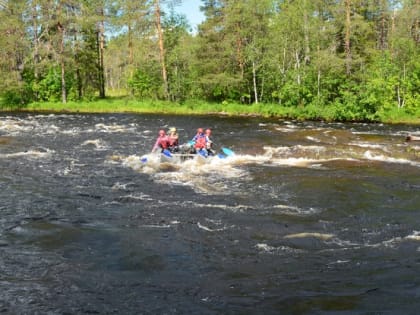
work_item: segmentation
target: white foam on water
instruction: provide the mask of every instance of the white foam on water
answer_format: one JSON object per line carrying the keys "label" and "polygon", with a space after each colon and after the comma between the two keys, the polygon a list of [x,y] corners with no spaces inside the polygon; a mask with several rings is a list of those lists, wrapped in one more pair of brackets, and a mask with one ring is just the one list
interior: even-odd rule
{"label": "white foam on water", "polygon": [[267,155],[263,154],[264,155],[252,155],[246,154],[248,155],[236,155],[232,157],[231,156],[231,161],[235,164],[239,165],[240,164],[245,164],[243,165],[252,164],[265,164],[270,163],[270,161],[271,157]]}
{"label": "white foam on water", "polygon": [[190,205],[195,207],[196,208],[210,208],[216,209],[227,210],[235,213],[238,212],[243,212],[249,209],[249,207],[244,205],[238,205],[232,206],[224,204],[203,204],[190,201],[183,201],[182,204],[184,206]]}
{"label": "white foam on water", "polygon": [[[10,118],[12,117],[5,118],[0,121],[0,131],[3,131],[10,135],[18,135],[24,133],[31,133],[31,135],[54,135],[59,133],[66,134],[79,134],[81,131],[79,127],[68,129],[70,130],[64,130],[55,124],[47,118],[53,118],[56,122],[58,116],[51,115],[47,116],[37,115],[39,116],[30,116],[23,119],[16,117]],[[70,118],[66,116],[66,120]]]}
{"label": "white foam on water", "polygon": [[149,224],[147,225],[140,225],[139,227],[143,228],[158,229],[167,229],[172,227],[172,225],[166,225],[168,224],[164,225],[165,224],[159,225]]}
{"label": "white foam on water", "polygon": [[368,150],[364,153],[363,157],[367,160],[383,162],[388,163],[404,164],[408,164],[413,166],[420,167],[420,162],[413,161],[401,158],[395,158],[386,156],[379,154],[375,154]]}
{"label": "white foam on water", "polygon": [[287,166],[302,167],[307,168],[311,167],[313,163],[326,162],[330,160],[320,160],[301,158],[284,158],[286,159],[276,158],[278,159],[273,159],[271,160],[271,164],[278,165]]}
{"label": "white foam on water", "polygon": [[111,189],[116,191],[121,190],[126,190],[128,185],[132,184],[130,183],[128,183],[122,184],[118,182],[114,184]]}
{"label": "white foam on water", "polygon": [[326,151],[327,150],[326,146],[316,145],[296,145],[291,147],[287,146],[281,146],[275,147],[269,146],[265,146],[262,148],[266,151],[264,155],[268,156],[285,155],[292,155],[298,153],[303,153],[308,152],[313,153],[313,152],[317,153],[321,153]]}
{"label": "white foam on water", "polygon": [[51,124],[52,125],[48,125],[44,126],[44,128],[43,133],[46,134],[55,134],[59,133],[61,129],[55,125]]}
{"label": "white foam on water", "polygon": [[292,147],[271,147],[267,146],[263,147],[265,151],[264,155],[267,162],[274,165],[278,165],[300,167],[312,167],[313,164],[318,164],[321,162],[326,162],[336,160],[340,160],[340,158],[322,158],[326,151],[326,146],[307,146],[297,145]]}
{"label": "white foam on water", "polygon": [[375,149],[385,150],[387,149],[385,145],[381,144],[374,144],[366,142],[351,142],[347,145],[354,146],[362,148],[366,148]]}
{"label": "white foam on water", "polygon": [[301,249],[292,248],[288,246],[281,246],[277,247],[271,246],[265,243],[259,243],[255,245],[255,247],[256,249],[263,253],[271,254],[286,253],[304,253],[305,251]]}
{"label": "white foam on water", "polygon": [[297,131],[294,129],[296,128],[290,127],[291,128],[280,127],[276,127],[275,130],[280,131],[284,133],[285,132],[289,133]]}
{"label": "white foam on water", "polygon": [[341,240],[335,237],[331,241],[335,244],[341,247],[341,249],[347,249],[352,248],[350,249],[367,248],[379,248],[384,247],[394,249],[398,248],[402,242],[407,241],[420,241],[420,231],[413,231],[413,233],[409,235],[405,236],[399,236],[393,237],[389,239],[375,243],[366,242],[364,243],[356,243],[354,242]]}
{"label": "white foam on water", "polygon": [[[169,163],[174,158],[165,158],[166,162],[162,162],[161,154],[147,154],[140,157],[136,155],[111,157],[112,161],[120,161],[123,165],[131,168],[136,171],[143,173],[152,175],[157,182],[166,184],[168,183],[189,186],[199,193],[214,194],[227,194],[231,192],[231,188],[226,183],[225,179],[239,179],[243,181],[248,181],[252,180],[250,173],[245,166],[250,165],[281,165],[299,167],[312,167],[312,165],[318,163],[313,167],[320,168],[320,162],[333,160],[321,160],[301,158],[284,158],[274,157],[272,155],[287,149],[282,147],[278,148],[266,147],[266,153],[260,155],[238,154],[224,158],[213,157],[207,158],[197,157],[183,161],[175,160],[175,163]],[[321,147],[316,146],[312,146],[308,149],[318,149]],[[316,210],[310,208],[309,212],[316,211]]]}
{"label": "white foam on water", "polygon": [[[160,156],[152,154],[148,154],[140,157],[136,155],[123,156],[117,155],[110,156],[108,159],[122,164],[124,166],[131,168],[136,171],[145,173],[149,174],[156,173],[159,168],[160,164]],[[142,163],[142,159],[146,159],[146,161]]]}
{"label": "white foam on water", "polygon": [[[269,164],[277,165],[312,168],[325,169],[322,164],[335,161],[364,161],[364,160],[385,162],[386,163],[407,164],[419,167],[420,163],[417,159],[412,160],[411,157],[391,157],[396,155],[393,151],[391,147],[381,144],[373,144],[360,142],[349,144],[363,149],[372,149],[365,151],[358,151],[338,149],[334,146],[306,146],[298,145],[290,147],[273,147],[267,146],[263,147],[264,151],[264,159],[260,159],[260,161],[266,160]],[[379,150],[383,152],[376,153],[371,150]],[[407,154],[399,151],[397,155]]]}
{"label": "white foam on water", "polygon": [[306,136],[306,140],[307,139],[311,141],[319,143],[323,141],[319,139],[311,136]]}
{"label": "white foam on water", "polygon": [[413,231],[413,233],[412,234],[405,237],[406,240],[420,241],[420,231]]}
{"label": "white foam on water", "polygon": [[109,147],[103,140],[99,139],[95,139],[93,140],[88,140],[84,141],[81,145],[83,146],[87,146],[91,145],[95,147],[95,151],[96,150],[100,151],[108,149]]}
{"label": "white foam on water", "polygon": [[352,262],[349,260],[338,260],[327,264],[328,266],[335,265],[339,265],[346,264]]}
{"label": "white foam on water", "polygon": [[416,241],[416,242],[420,241],[420,231],[413,231],[413,233],[409,235],[405,236],[397,236],[387,240],[385,240],[381,242],[370,244],[371,243],[363,244],[366,247],[372,247],[377,248],[381,247],[394,248],[392,249],[398,248],[398,247],[402,242],[407,241]]}
{"label": "white foam on water", "polygon": [[120,197],[123,199],[141,200],[146,201],[153,201],[154,199],[149,195],[141,193],[142,194],[136,195],[138,194],[134,194],[124,195]]}
{"label": "white foam on water", "polygon": [[74,167],[74,161],[71,161],[69,166],[63,169],[64,170],[60,170],[56,173],[64,176],[65,176],[69,175],[72,171],[73,173]]}
{"label": "white foam on water", "polygon": [[319,239],[325,241],[329,240],[335,237],[335,236],[336,235],[327,233],[309,232],[304,232],[300,233],[290,234],[284,236],[285,239],[302,238],[314,238]]}
{"label": "white foam on water", "polygon": [[99,123],[95,125],[95,131],[97,131],[107,133],[118,133],[131,132],[136,130],[135,126],[126,126],[122,125],[114,124],[107,125],[103,123]]}
{"label": "white foam on water", "polygon": [[179,163],[156,162],[152,159],[147,158],[147,162],[142,163],[141,158],[137,158],[137,162],[132,163],[129,159],[125,159],[124,163],[141,172],[151,174],[157,182],[185,185],[191,187],[198,192],[203,193],[212,194],[229,193],[229,188],[225,182],[226,179],[233,178],[244,178],[246,181],[248,173],[246,170],[236,167],[237,161],[229,158],[221,159],[215,157],[204,161],[200,158],[189,159]]}
{"label": "white foam on water", "polygon": [[197,224],[198,228],[199,228],[208,232],[219,232],[227,230],[229,227],[224,226],[220,228],[211,228],[202,224],[199,222],[197,222]]}
{"label": "white foam on water", "polygon": [[0,154],[0,158],[11,158],[28,157],[38,159],[50,157],[54,152],[53,150],[45,149],[45,151],[32,150],[32,149],[27,151],[12,153]]}
{"label": "white foam on water", "polygon": [[[339,246],[341,251],[342,250],[353,249],[365,247],[365,245],[363,244],[347,240],[343,240],[337,237],[334,237],[324,242],[327,244],[331,244]],[[338,250],[336,249],[329,249],[326,251],[331,251]]]}
{"label": "white foam on water", "polygon": [[256,244],[255,247],[260,250],[267,252],[271,252],[277,249],[275,248],[277,247],[274,247],[264,243],[258,243],[260,244]]}
{"label": "white foam on water", "polygon": [[308,216],[320,213],[322,211],[319,209],[310,207],[305,209],[293,206],[287,205],[275,205],[274,208],[277,209],[281,209],[281,213],[288,215],[301,216]]}
{"label": "white foam on water", "polygon": [[[313,167],[313,163],[318,163],[318,167],[320,168],[319,163],[337,160],[342,160],[338,158],[330,159],[317,159],[302,157],[290,157],[291,154],[291,149],[288,147],[264,147],[265,152],[261,155],[246,155],[238,154],[232,157],[229,157],[229,162],[234,165],[245,165],[254,164],[275,165],[287,166],[302,167]],[[314,146],[306,147],[298,146],[309,150],[313,150],[317,152],[324,147]],[[288,155],[289,157],[283,157]]]}
{"label": "white foam on water", "polygon": [[[237,154],[223,158],[214,157],[210,158],[196,157],[182,161],[178,156],[162,158],[162,154],[147,154],[140,156],[134,155],[120,158],[122,164],[139,172],[151,175],[155,181],[160,183],[190,186],[199,193],[214,194],[230,194],[232,186],[228,187],[225,180],[232,179],[243,181],[253,180],[246,166],[250,165],[283,166],[310,168],[324,171],[329,169],[324,164],[335,161],[356,161],[373,160],[394,163],[402,163],[420,166],[419,162],[398,158],[392,158],[382,154],[375,154],[370,151],[359,151],[351,150],[343,151],[344,149],[329,145],[296,145],[294,146],[263,146],[264,152],[256,155],[235,153]],[[383,145],[360,142],[354,142],[353,146],[384,150]],[[302,215],[307,215],[317,211],[316,209],[305,209]],[[93,142],[99,146],[100,142]],[[289,208],[291,215],[293,210]]]}
{"label": "white foam on water", "polygon": [[351,130],[351,133],[355,135],[381,135],[381,133],[375,130],[369,131],[359,131]]}
{"label": "white foam on water", "polygon": [[0,131],[4,131],[8,134],[18,134],[22,132],[28,132],[32,131],[38,127],[38,123],[33,121],[23,120],[7,117],[1,120],[0,121]]}

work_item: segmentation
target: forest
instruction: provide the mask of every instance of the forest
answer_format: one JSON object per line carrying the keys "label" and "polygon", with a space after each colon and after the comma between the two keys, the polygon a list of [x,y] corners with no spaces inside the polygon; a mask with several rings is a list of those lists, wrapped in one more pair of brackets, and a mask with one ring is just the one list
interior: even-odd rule
{"label": "forest", "polygon": [[215,104],[238,104],[244,107],[299,109],[314,117],[321,113],[336,121],[377,121],[384,117],[404,115],[420,118],[420,0],[200,0],[200,7],[206,18],[194,31],[184,16],[174,10],[181,0],[0,0],[0,99],[4,105],[22,108],[33,102],[85,102],[112,97],[124,97],[139,101],[157,100],[166,102],[168,107],[181,105],[195,100]]}

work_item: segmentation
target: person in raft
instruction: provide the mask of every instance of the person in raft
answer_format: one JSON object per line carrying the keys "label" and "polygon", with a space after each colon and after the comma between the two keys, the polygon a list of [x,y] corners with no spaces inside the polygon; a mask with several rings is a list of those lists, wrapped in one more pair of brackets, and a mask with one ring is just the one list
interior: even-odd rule
{"label": "person in raft", "polygon": [[190,142],[192,145],[192,153],[198,153],[202,154],[206,156],[208,155],[206,148],[207,144],[206,145],[207,140],[206,136],[204,133],[204,132],[203,128],[198,128],[196,134]]}
{"label": "person in raft", "polygon": [[209,156],[215,155],[215,152],[213,148],[212,131],[210,128],[208,128],[205,130],[206,142],[206,149]]}
{"label": "person in raft", "polygon": [[159,129],[158,137],[152,149],[152,153],[156,152],[158,149],[161,152],[169,147],[169,144],[168,137],[166,134],[165,130],[161,129],[160,131]]}
{"label": "person in raft", "polygon": [[169,130],[168,141],[168,148],[171,153],[175,153],[179,151],[179,136],[176,128],[175,127],[171,127]]}

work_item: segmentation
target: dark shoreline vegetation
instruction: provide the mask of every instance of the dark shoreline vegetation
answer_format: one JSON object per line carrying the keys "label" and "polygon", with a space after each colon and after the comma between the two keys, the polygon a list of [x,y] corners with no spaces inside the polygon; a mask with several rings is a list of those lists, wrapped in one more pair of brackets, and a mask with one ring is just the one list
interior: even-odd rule
{"label": "dark shoreline vegetation", "polygon": [[403,109],[396,109],[392,111],[377,113],[373,114],[371,119],[361,118],[357,118],[357,113],[345,113],[341,108],[337,108],[331,105],[319,106],[312,105],[299,107],[288,107],[277,104],[240,104],[233,102],[214,103],[198,100],[191,100],[181,103],[158,100],[138,100],[127,97],[106,97],[108,98],[88,101],[71,101],[66,103],[56,102],[36,102],[21,106],[2,104],[0,106],[0,112],[37,112],[60,113],[127,113],[150,114],[193,115],[215,115],[238,116],[255,116],[284,119],[321,121],[336,122],[353,122],[403,124],[420,124],[420,112],[413,115],[413,113],[408,113]]}

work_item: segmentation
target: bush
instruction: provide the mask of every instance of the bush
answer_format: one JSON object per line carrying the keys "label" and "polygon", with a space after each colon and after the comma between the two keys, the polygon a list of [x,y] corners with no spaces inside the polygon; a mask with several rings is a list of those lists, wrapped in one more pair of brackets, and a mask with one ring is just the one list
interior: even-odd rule
{"label": "bush", "polygon": [[25,106],[30,102],[32,98],[31,97],[32,94],[30,90],[24,87],[11,87],[4,91],[2,96],[3,100],[2,108],[7,107],[17,108],[21,108]]}

